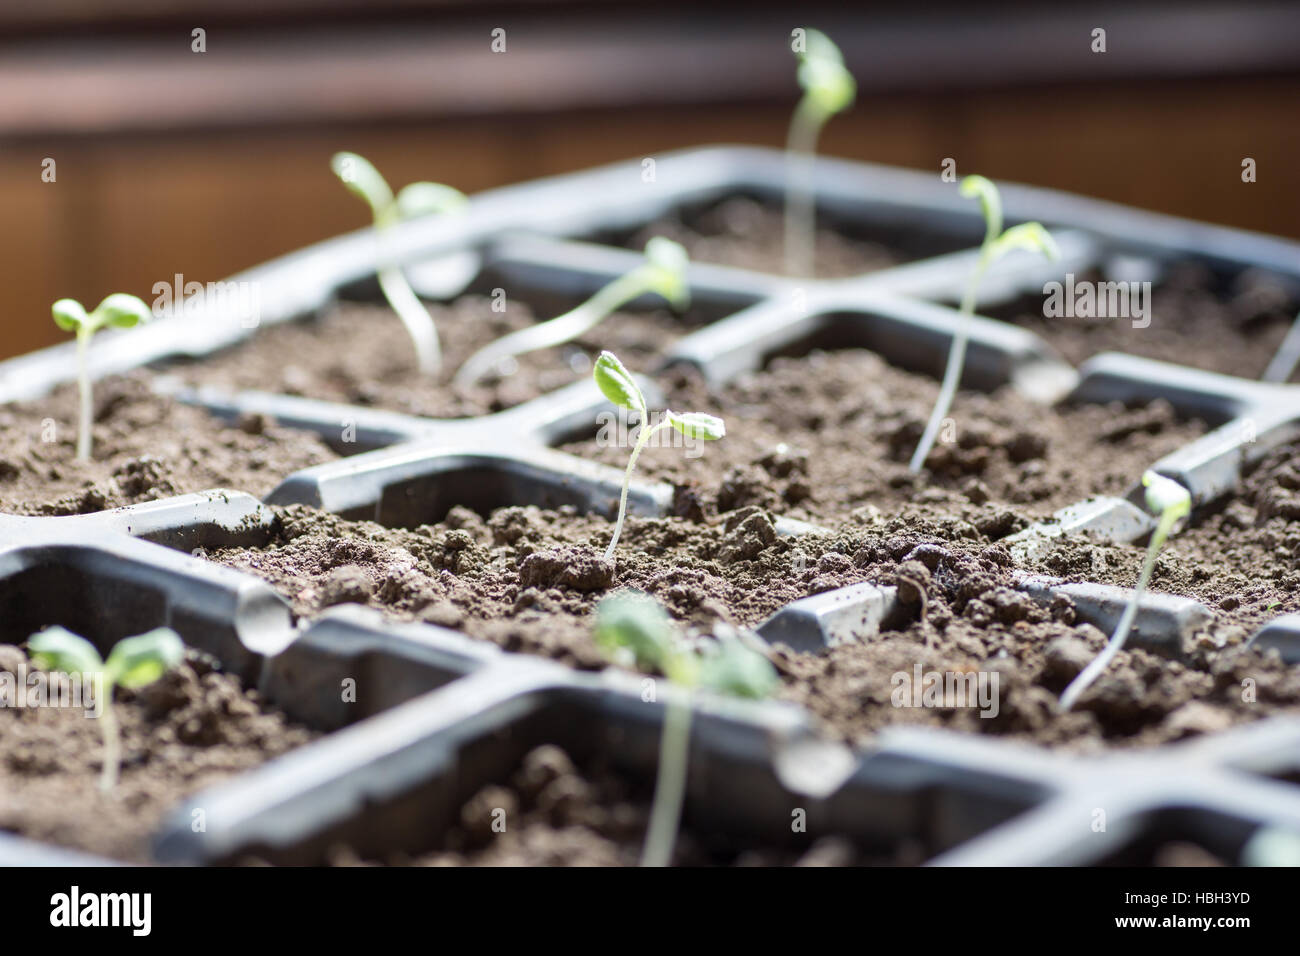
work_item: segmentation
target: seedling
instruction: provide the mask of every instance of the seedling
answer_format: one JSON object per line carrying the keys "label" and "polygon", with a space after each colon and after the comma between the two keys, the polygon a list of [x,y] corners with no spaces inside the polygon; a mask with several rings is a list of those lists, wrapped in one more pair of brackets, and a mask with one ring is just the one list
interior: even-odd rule
{"label": "seedling", "polygon": [[530,352],[568,342],[589,331],[622,306],[647,293],[658,294],[679,312],[689,305],[689,288],[684,277],[689,255],[681,245],[664,237],[650,238],[645,248],[645,262],[606,285],[587,301],[560,316],[504,336],[472,355],[457,372],[454,383],[463,386],[472,385],[506,360]]}
{"label": "seedling", "polygon": [[104,756],[99,788],[107,794],[115,787],[118,779],[121,759],[120,732],[112,705],[113,690],[118,686],[135,689],[151,684],[183,659],[184,647],[178,635],[169,628],[159,628],[138,636],[127,638],[116,644],[105,662],[90,642],[58,626],[43,630],[28,641],[34,662],[44,669],[74,674],[93,675],[102,711],[100,718],[104,742]]}
{"label": "seedling", "polygon": [[688,645],[660,605],[646,595],[624,593],[605,598],[598,607],[595,637],[598,644],[618,663],[658,671],[685,690],[682,695],[672,695],[667,702],[660,744],[659,762],[650,820],[642,853],[641,865],[661,867],[670,864],[679,824],[686,786],[693,693],[698,687],[735,696],[757,699],[768,698],[780,681],[770,661],[738,636],[723,632],[697,649]]}
{"label": "seedling", "polygon": [[1025,249],[1038,252],[1052,260],[1059,258],[1059,249],[1049,232],[1039,222],[1028,222],[1003,230],[1002,207],[997,187],[983,176],[973,175],[964,178],[960,186],[961,196],[979,199],[986,225],[986,232],[976,264],[969,278],[961,300],[960,313],[952,340],[941,390],[920,442],[909,465],[911,472],[919,472],[932,447],[953,400],[963,369],[969,334],[969,327],[980,282],[991,264],[1012,249]]}
{"label": "seedling", "polygon": [[1157,526],[1152,534],[1138,583],[1107,646],[1066,688],[1060,699],[1061,709],[1069,711],[1088,687],[1105,669],[1124,645],[1136,615],[1139,603],[1151,577],[1158,552],[1177,521],[1191,512],[1191,496],[1188,490],[1175,481],[1148,470],[1142,477],[1148,510],[1159,515]]}
{"label": "seedling", "polygon": [[785,210],[785,264],[788,275],[812,276],[813,267],[815,211],[811,185],[811,165],[820,131],[830,117],[852,105],[856,94],[856,82],[845,66],[839,49],[826,35],[807,27],[804,31],[804,50],[795,52],[798,59],[797,78],[804,93],[795,110],[789,129],[787,143],[787,190]]}
{"label": "seedling", "polygon": [[639,417],[640,427],[623,481],[617,518],[611,541],[604,555],[604,561],[612,560],[624,522],[630,481],[636,461],[641,451],[655,434],[670,425],[687,438],[709,441],[719,440],[725,436],[725,425],[722,419],[704,413],[692,412],[678,414],[666,409],[656,425],[649,425],[646,401],[632,376],[614,354],[604,350],[596,361],[593,374],[596,384],[607,398],[621,408],[636,412]]}
{"label": "seedling", "polygon": [[[349,190],[367,202],[371,209],[376,230],[381,236],[400,221],[420,216],[457,210],[468,201],[464,194],[449,186],[428,182],[418,182],[407,185],[395,196],[387,181],[369,161],[354,153],[340,151],[331,158],[331,168]],[[378,280],[384,296],[403,323],[414,344],[418,367],[423,374],[435,375],[442,365],[440,345],[434,321],[407,281],[399,265],[386,263],[378,271]]]}
{"label": "seedling", "polygon": [[133,295],[117,293],[106,297],[93,312],[87,314],[83,306],[76,300],[68,298],[57,300],[52,307],[53,320],[59,328],[76,334],[76,347],[79,394],[79,414],[76,456],[78,460],[89,460],[91,454],[92,434],[92,400],[91,383],[88,365],[88,347],[94,333],[107,326],[127,328],[151,319],[151,312],[143,301]]}

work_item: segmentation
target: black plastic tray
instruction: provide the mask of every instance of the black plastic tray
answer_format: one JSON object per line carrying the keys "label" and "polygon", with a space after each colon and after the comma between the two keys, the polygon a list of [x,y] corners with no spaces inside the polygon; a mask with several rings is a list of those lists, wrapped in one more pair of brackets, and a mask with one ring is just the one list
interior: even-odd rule
{"label": "black plastic tray", "polygon": [[[299,630],[282,599],[261,581],[191,556],[192,550],[266,541],[270,516],[247,494],[217,490],[86,516],[55,518],[0,517],[0,601],[9,613],[3,640],[21,641],[42,626],[61,623],[103,644],[167,623],[298,719],[332,734],[194,799],[157,834],[156,853],[166,863],[222,863],[254,855],[277,863],[315,863],[336,843],[377,854],[430,847],[477,788],[502,778],[531,746],[553,741],[577,756],[604,755],[631,775],[653,776],[662,703],[643,703],[638,678],[623,673],[583,674],[426,625],[395,625],[361,608],[334,609]],[[688,821],[768,847],[835,833],[886,851],[904,839],[921,843],[934,863],[1096,863],[1131,859],[1157,838],[1186,838],[1230,858],[1261,823],[1300,827],[1300,791],[1281,779],[1296,768],[1300,719],[1278,718],[1156,752],[1077,759],[1012,743],[936,731],[890,728],[867,753],[821,740],[806,715],[790,705],[702,698],[692,743]],[[954,250],[856,278],[807,282],[702,263],[689,268],[693,299],[721,319],[673,343],[662,362],[690,362],[717,385],[812,342],[864,346],[907,369],[939,374],[958,313],[941,304],[960,293],[983,229],[975,209],[935,175],[818,159],[818,206],[839,225],[871,235],[906,235],[919,249]],[[162,374],[156,387],[225,416],[259,411],[337,442],[342,419],[354,423],[359,454],[287,476],[266,503],[301,503],[394,526],[438,521],[455,503],[478,509],[527,504],[609,513],[622,474],[553,448],[587,432],[606,403],[588,381],[485,418],[443,421],[265,393],[192,389]],[[664,212],[741,193],[778,200],[785,184],[782,153],[719,146],[659,157],[657,183],[643,183],[639,161],[484,193],[462,217],[402,224],[382,253],[402,260],[417,288],[451,298],[461,290],[444,282],[452,264],[534,299],[581,297],[627,269],[640,254],[593,240],[627,234]],[[1300,434],[1300,388],[1253,382],[1119,354],[1100,355],[1073,369],[1029,331],[977,318],[963,381],[971,389],[1011,385],[1038,402],[1163,399],[1219,427],[1151,466],[1190,487],[1198,507],[1231,491],[1244,465]],[[1064,254],[1058,263],[1012,254],[988,272],[979,304],[991,306],[1118,255],[1201,260],[1224,274],[1258,266],[1300,282],[1300,246],[1280,240],[1163,217],[1043,190],[1008,185],[1002,192],[1008,220],[1038,218],[1054,229]],[[379,245],[368,230],[303,250],[230,279],[259,283],[262,326],[294,320],[329,306],[337,296],[371,295]],[[256,333],[237,317],[210,309],[103,336],[91,354],[96,376],[213,353]],[[793,602],[759,627],[760,634],[808,651],[855,638],[889,618],[893,589],[865,583]],[[1138,542],[1153,529],[1136,485],[1127,496],[1086,501],[1009,539],[1013,549],[1032,550],[1046,537],[1086,529],[1119,542]],[[73,366],[70,343],[0,364],[0,402],[37,397],[68,378]],[[1132,639],[1172,651],[1212,613],[1190,599],[1148,594]],[[1025,576],[1020,587],[1041,600],[1068,593],[1082,618],[1109,630],[1128,597],[1127,589]],[[0,835],[0,863],[106,862]],[[1281,617],[1255,639],[1300,660],[1298,617]],[[663,514],[672,503],[669,486],[637,482],[629,499],[634,513]],[[343,677],[358,681],[357,704],[340,702]],[[790,833],[794,808],[807,811],[807,834]],[[190,808],[204,807],[208,828],[192,832]],[[782,519],[782,534],[813,533],[813,526]],[[1108,814],[1104,832],[1089,826],[1097,807]]]}

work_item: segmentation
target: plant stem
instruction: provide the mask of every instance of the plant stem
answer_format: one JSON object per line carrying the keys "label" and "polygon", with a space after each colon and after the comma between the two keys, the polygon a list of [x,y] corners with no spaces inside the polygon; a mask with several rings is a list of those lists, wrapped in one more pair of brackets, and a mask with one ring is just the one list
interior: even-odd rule
{"label": "plant stem", "polygon": [[1106,648],[1067,686],[1060,699],[1061,708],[1066,711],[1070,710],[1090,684],[1103,672],[1125,643],[1136,615],[1139,603],[1152,574],[1157,555],[1177,519],[1174,515],[1162,514],[1151,539],[1137,585]]}
{"label": "plant stem", "polygon": [[78,371],[79,403],[79,418],[76,456],[78,460],[86,461],[91,458],[92,436],[92,401],[91,384],[88,366],[88,347],[91,334],[84,326],[78,328],[76,339],[76,351]]}
{"label": "plant stem", "polygon": [[642,853],[641,865],[647,867],[662,867],[670,865],[678,830],[687,778],[692,710],[690,693],[684,689],[682,695],[673,695],[667,702],[661,736],[659,762],[650,821]]}
{"label": "plant stem", "polygon": [[[670,418],[666,415],[658,425],[650,427],[646,421],[642,421],[639,434],[633,448],[623,481],[618,512],[612,539],[604,554],[604,561],[612,560],[624,523],[630,480],[635,464],[640,453],[654,433],[670,424]],[[649,413],[642,413],[644,418]]]}
{"label": "plant stem", "polygon": [[989,263],[988,244],[986,243],[964,292],[946,366],[940,393],[921,439],[910,461],[909,470],[914,473],[919,472],[935,442],[940,428],[951,406],[962,374],[969,336],[969,325],[979,284]]}
{"label": "plant stem", "polygon": [[494,369],[502,360],[568,342],[590,330],[619,308],[650,290],[650,268],[640,267],[614,280],[599,290],[591,299],[555,318],[506,335],[474,353],[456,373],[453,383],[460,386],[471,386]]}
{"label": "plant stem", "polygon": [[810,97],[806,96],[800,100],[792,118],[787,139],[787,174],[784,235],[785,245],[785,271],[790,276],[812,277],[814,272],[815,212],[812,184],[812,158],[821,129],[828,115],[815,105]]}
{"label": "plant stem", "polygon": [[106,684],[104,690],[103,712],[100,716],[104,747],[103,762],[100,783],[100,790],[105,793],[111,792],[118,782],[121,757],[120,734],[111,699],[112,687]]}
{"label": "plant stem", "polygon": [[441,364],[440,344],[435,324],[427,310],[411,288],[400,268],[395,265],[379,270],[378,277],[383,294],[403,323],[414,344],[418,367],[421,373],[428,375],[437,374]]}

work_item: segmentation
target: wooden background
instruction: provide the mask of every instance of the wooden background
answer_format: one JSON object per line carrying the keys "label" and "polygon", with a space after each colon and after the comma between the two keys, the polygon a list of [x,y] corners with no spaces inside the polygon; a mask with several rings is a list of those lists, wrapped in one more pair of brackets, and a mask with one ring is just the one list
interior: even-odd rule
{"label": "wooden background", "polygon": [[[70,295],[92,304],[111,291],[149,296],[152,285],[181,272],[188,281],[209,281],[366,222],[366,209],[340,187],[326,166],[332,152],[347,147],[372,159],[394,184],[433,178],[468,191],[686,146],[723,142],[781,145],[795,95],[787,35],[796,22],[777,5],[751,4],[733,19],[666,2],[648,14],[641,4],[462,7],[454,3],[319,4],[309,22],[295,0],[193,6],[182,13],[169,1],[109,3],[88,13],[81,4],[60,1],[0,12],[0,241],[6,301],[0,320],[0,355],[17,354],[62,338],[49,319],[49,302]],[[1052,186],[1162,211],[1300,238],[1300,66],[1296,62],[1300,6],[1238,3],[1171,9],[1012,8],[980,20],[941,4],[811,17],[839,41],[862,87],[856,107],[828,125],[821,146],[830,154],[936,170],[944,157],[956,158],[959,171]],[[1107,28],[1107,53],[1090,52],[1091,29]],[[191,30],[205,23],[207,52],[191,51]],[[1241,182],[1242,157],[1257,160],[1258,182]],[[490,31],[506,28],[506,53],[490,52]],[[57,181],[41,182],[46,157],[57,161]]]}

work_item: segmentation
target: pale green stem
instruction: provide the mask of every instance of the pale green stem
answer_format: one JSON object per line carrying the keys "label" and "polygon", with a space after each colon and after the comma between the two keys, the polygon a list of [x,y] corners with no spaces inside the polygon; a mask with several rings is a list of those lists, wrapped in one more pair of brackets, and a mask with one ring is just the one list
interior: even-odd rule
{"label": "pale green stem", "polygon": [[989,263],[987,242],[964,292],[946,366],[940,393],[921,439],[909,464],[910,471],[915,473],[920,471],[937,437],[940,428],[949,411],[962,375],[969,334],[969,325],[979,284]]}
{"label": "pale green stem", "polygon": [[1124,645],[1136,615],[1141,597],[1147,587],[1159,551],[1178,517],[1165,512],[1161,517],[1151,539],[1137,585],[1106,648],[1067,686],[1060,699],[1061,709],[1068,711],[1091,684],[1106,668]]}
{"label": "pale green stem", "polygon": [[663,727],[661,733],[659,763],[650,820],[642,853],[641,865],[647,867],[662,867],[670,865],[679,826],[687,778],[692,711],[689,691],[671,696],[666,705]]}
{"label": "pale green stem", "polygon": [[[658,425],[650,427],[646,421],[642,421],[639,434],[632,451],[622,486],[618,513],[612,539],[604,555],[604,561],[612,560],[624,523],[630,481],[637,458],[654,433],[670,424],[670,419],[666,416]],[[644,418],[649,413],[642,413]]]}
{"label": "pale green stem", "polygon": [[413,343],[420,372],[432,376],[438,372],[441,362],[440,344],[434,320],[411,288],[400,268],[392,265],[381,270],[378,275],[380,286],[386,299],[402,321]]}
{"label": "pale green stem", "polygon": [[104,747],[103,762],[100,783],[101,792],[108,793],[115,788],[118,781],[121,757],[120,734],[112,702],[112,686],[106,684],[104,690],[103,710],[100,716]]}
{"label": "pale green stem", "polygon": [[454,377],[454,384],[461,386],[472,385],[496,368],[503,360],[568,342],[592,329],[620,307],[653,289],[654,268],[643,266],[607,284],[590,299],[560,316],[501,337],[475,353],[463,364]]}
{"label": "pale green stem", "polygon": [[76,456],[78,460],[86,461],[91,458],[92,436],[92,401],[91,384],[88,363],[88,348],[91,332],[83,326],[78,328],[76,339],[76,355],[78,370],[79,404],[79,418]]}
{"label": "pale green stem", "polygon": [[790,276],[812,277],[814,272],[815,212],[812,183],[812,159],[821,129],[829,116],[806,95],[799,103],[793,115],[787,138],[787,173],[784,238],[785,246],[785,271]]}

